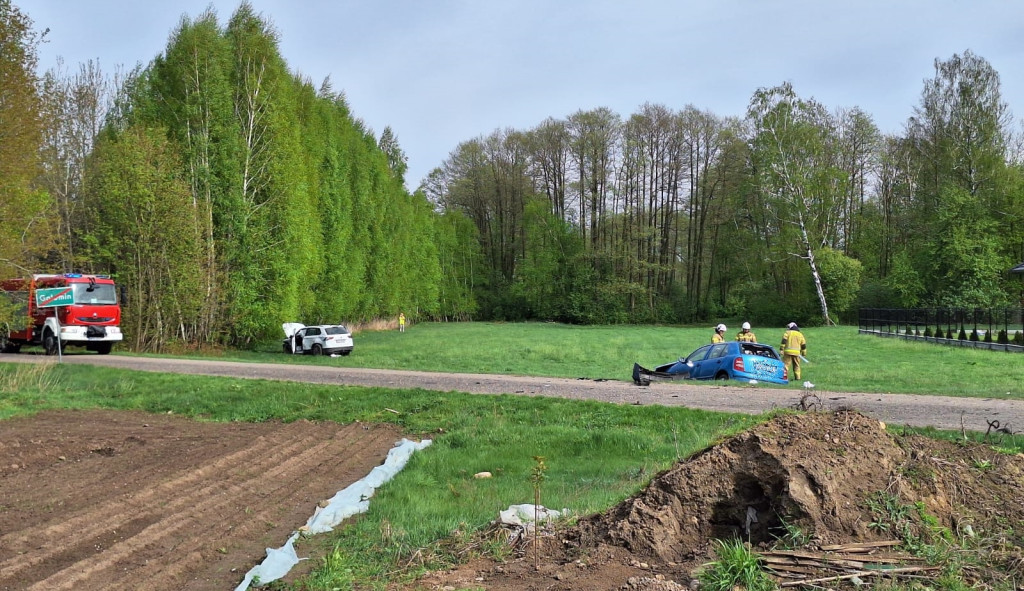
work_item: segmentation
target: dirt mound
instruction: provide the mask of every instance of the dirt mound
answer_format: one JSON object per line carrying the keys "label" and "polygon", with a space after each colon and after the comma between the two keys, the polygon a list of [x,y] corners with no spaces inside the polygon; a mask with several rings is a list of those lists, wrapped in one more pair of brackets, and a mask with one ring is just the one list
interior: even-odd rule
{"label": "dirt mound", "polygon": [[704,451],[654,478],[645,490],[607,512],[581,521],[575,535],[583,546],[599,541],[626,548],[635,554],[677,563],[705,553],[708,540],[738,538],[755,545],[769,543],[798,531],[815,545],[873,541],[894,536],[882,521],[887,511],[899,511],[888,499],[898,499],[902,505],[919,505],[917,519],[925,512],[942,525],[956,531],[969,524],[976,535],[1002,523],[1024,523],[1024,459],[997,453],[983,446],[963,446],[916,436],[893,436],[878,422],[853,411],[782,416]]}
{"label": "dirt mound", "polygon": [[483,562],[467,566],[449,577],[433,578],[427,583],[441,589],[457,580],[470,580],[489,589],[565,589],[647,590],[672,589],[690,582],[692,568],[712,558],[710,547],[712,539],[740,539],[765,548],[783,539],[805,548],[899,539],[902,534],[926,537],[941,529],[957,539],[1001,536],[1012,546],[1024,546],[1024,538],[1012,528],[1024,521],[1024,457],[1000,454],[985,446],[944,442],[918,436],[889,434],[881,423],[853,411],[783,415],[697,454],[655,477],[643,491],[605,512],[585,518],[545,545],[547,555],[534,565],[533,549],[525,550],[525,560],[496,566]]}

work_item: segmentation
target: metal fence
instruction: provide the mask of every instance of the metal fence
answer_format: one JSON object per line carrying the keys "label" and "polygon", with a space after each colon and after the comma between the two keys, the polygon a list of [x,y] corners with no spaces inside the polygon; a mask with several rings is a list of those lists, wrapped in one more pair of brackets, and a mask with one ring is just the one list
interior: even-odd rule
{"label": "metal fence", "polygon": [[881,336],[925,341],[954,346],[969,347],[1012,352],[1024,352],[1024,308],[986,309],[957,309],[931,308],[897,309],[866,308],[859,310],[859,332]]}

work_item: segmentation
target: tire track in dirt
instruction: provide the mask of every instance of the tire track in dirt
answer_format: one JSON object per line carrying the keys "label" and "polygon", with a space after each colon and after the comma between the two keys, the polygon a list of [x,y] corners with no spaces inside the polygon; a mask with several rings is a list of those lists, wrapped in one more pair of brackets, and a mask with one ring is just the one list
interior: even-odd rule
{"label": "tire track in dirt", "polygon": [[[15,508],[36,507],[36,511],[49,512],[37,523],[22,523],[15,532],[0,510],[0,522],[7,529],[0,538],[0,589],[60,590],[65,589],[115,589],[157,591],[176,589],[224,589],[226,581],[238,582],[248,567],[262,559],[265,546],[277,547],[311,514],[317,503],[369,472],[401,436],[395,428],[357,424],[344,426],[301,422],[284,425],[249,425],[225,443],[215,436],[225,425],[195,424],[210,434],[199,437],[220,456],[201,453],[197,464],[182,456],[172,471],[162,467],[158,457],[180,456],[186,448],[197,447],[193,437],[126,447],[122,458],[114,444],[112,457],[100,458],[108,465],[114,462],[140,465],[117,478],[133,480],[133,485],[111,495],[108,481],[105,496],[90,496],[90,488],[80,492],[94,502],[69,503],[81,506],[67,514],[56,507],[40,508],[41,495],[18,497]],[[57,464],[69,474],[102,465],[87,455],[81,467]],[[80,452],[97,444],[98,439],[83,438],[76,442]],[[4,444],[0,433],[0,451],[27,444]],[[75,491],[63,490],[66,499]],[[102,432],[102,424],[91,427]]]}

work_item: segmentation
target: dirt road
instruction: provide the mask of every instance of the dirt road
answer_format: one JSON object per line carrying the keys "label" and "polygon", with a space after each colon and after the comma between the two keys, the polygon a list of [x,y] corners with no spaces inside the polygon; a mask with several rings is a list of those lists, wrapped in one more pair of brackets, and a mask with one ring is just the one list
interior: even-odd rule
{"label": "dirt road", "polygon": [[[691,383],[656,383],[646,387],[635,386],[632,382],[474,374],[451,374],[409,371],[175,359],[80,354],[65,356],[64,363],[91,364],[135,370],[331,384],[454,391],[487,394],[502,393],[593,400],[625,404],[681,406],[717,411],[757,414],[775,408],[793,408],[807,391],[795,387],[783,389]],[[847,393],[815,391],[824,409],[850,407],[890,424],[987,431],[992,420],[1015,431],[1024,431],[1024,401],[915,395]],[[0,362],[39,362],[53,359],[36,355],[0,355]]]}

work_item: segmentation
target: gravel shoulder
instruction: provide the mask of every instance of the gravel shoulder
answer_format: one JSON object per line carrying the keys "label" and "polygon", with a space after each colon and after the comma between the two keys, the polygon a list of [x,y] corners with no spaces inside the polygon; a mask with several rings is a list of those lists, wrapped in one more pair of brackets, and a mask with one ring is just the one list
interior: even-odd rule
{"label": "gravel shoulder", "polygon": [[[235,362],[227,361],[91,355],[65,355],[64,363],[97,365],[133,370],[341,385],[455,391],[479,394],[512,394],[532,396],[547,396],[623,404],[680,406],[715,411],[757,414],[778,408],[797,408],[808,391],[796,388],[765,388],[684,382],[662,383],[640,386],[624,381],[532,377],[489,374],[469,374]],[[1024,430],[1024,401],[936,396],[834,392],[814,390],[817,399],[807,401],[819,403],[821,409],[851,408],[890,424],[957,430],[987,431],[991,420],[1015,432]],[[38,355],[8,355],[0,355],[0,362],[51,363],[53,358]]]}

